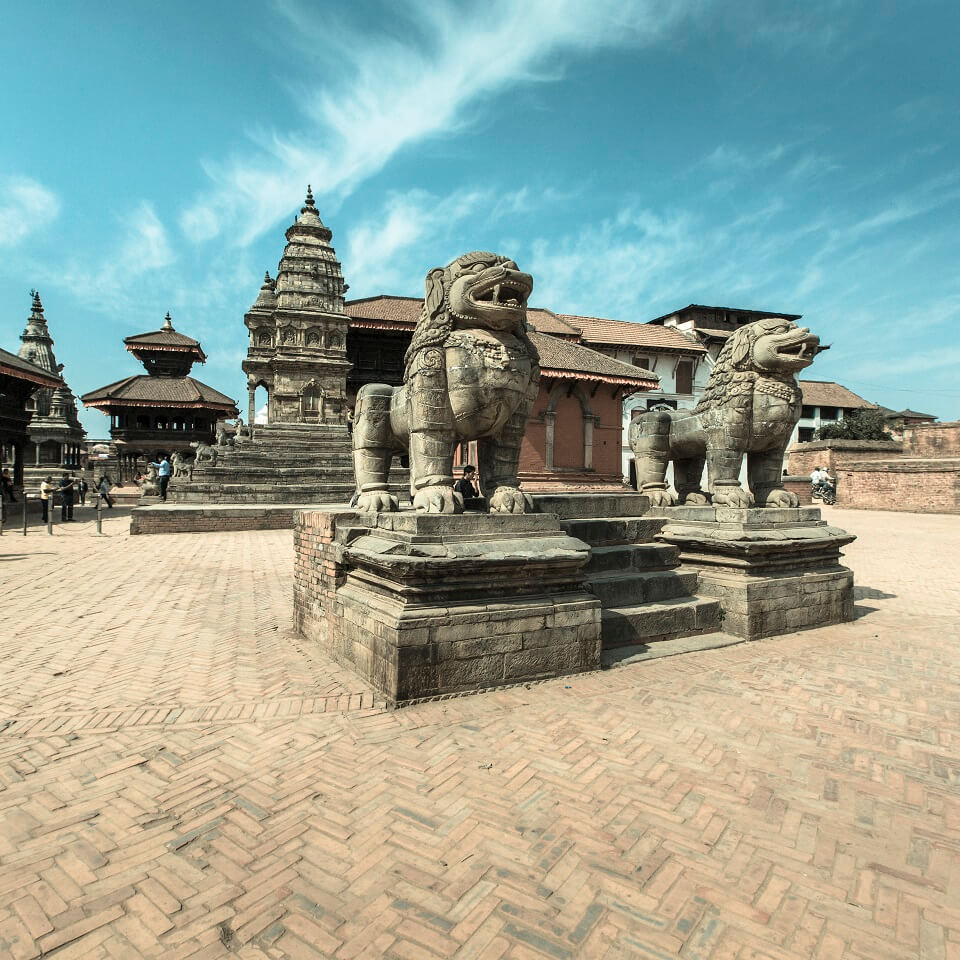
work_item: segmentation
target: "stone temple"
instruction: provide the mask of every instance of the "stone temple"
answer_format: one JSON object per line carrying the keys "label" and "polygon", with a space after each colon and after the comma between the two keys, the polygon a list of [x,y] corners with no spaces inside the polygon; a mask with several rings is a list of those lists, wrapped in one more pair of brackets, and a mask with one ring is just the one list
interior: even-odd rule
{"label": "stone temple", "polygon": [[[243,318],[249,333],[247,356],[242,365],[248,384],[248,425],[239,430],[233,445],[220,445],[215,461],[196,464],[191,482],[173,481],[168,498],[178,502],[219,503],[321,503],[349,501],[354,489],[345,377],[351,365],[346,354],[348,319],[344,312],[345,284],[329,230],[320,219],[310,187],[296,221],[286,230],[286,242],[275,281],[267,274],[255,302]],[[256,393],[259,387],[266,391],[267,423],[256,423]]]}
{"label": "stone temple", "polygon": [[53,350],[54,342],[50,334],[39,293],[34,292],[31,314],[21,338],[22,344],[18,352],[19,357],[42,368],[63,381],[55,388],[45,387],[37,390],[27,402],[27,411],[31,414],[28,430],[29,441],[24,452],[24,483],[27,488],[37,487],[45,475],[66,469],[78,469],[81,465],[82,448],[85,432],[78,419],[76,399],[62,376],[63,365],[57,363]]}

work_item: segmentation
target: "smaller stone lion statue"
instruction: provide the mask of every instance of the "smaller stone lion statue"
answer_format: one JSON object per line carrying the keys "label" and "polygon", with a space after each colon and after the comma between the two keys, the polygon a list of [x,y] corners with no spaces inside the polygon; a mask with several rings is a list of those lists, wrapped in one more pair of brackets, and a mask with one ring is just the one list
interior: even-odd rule
{"label": "smaller stone lion statue", "polygon": [[155,496],[160,496],[160,491],[157,467],[152,463],[147,463],[145,473],[140,476],[138,483],[140,487],[142,497]]}
{"label": "smaller stone lion statue", "polygon": [[188,458],[178,451],[171,455],[171,463],[173,471],[172,476],[176,479],[183,479],[192,480],[193,464],[192,458]]}
{"label": "smaller stone lion statue", "polygon": [[204,442],[194,441],[190,445],[195,448],[196,452],[194,460],[194,467],[204,463],[209,462],[210,466],[215,466],[217,461],[218,452],[216,447]]}
{"label": "smaller stone lion statue", "polygon": [[[817,336],[787,319],[772,317],[744,325],[728,339],[717,359],[702,398],[694,411],[658,411],[645,413],[631,423],[628,439],[636,461],[637,487],[656,506],[709,503],[740,508],[755,505],[773,507],[798,507],[798,497],[782,488],[781,473],[784,453],[801,411],[801,393],[794,374],[808,366],[822,349]],[[745,453],[750,490],[742,489],[739,477]],[[676,492],[665,483],[667,465],[673,461]],[[709,477],[709,495],[700,489],[704,463]]]}
{"label": "smaller stone lion statue", "polygon": [[459,513],[463,502],[454,490],[453,461],[455,448],[463,441],[478,440],[479,469],[488,493],[490,512],[524,513],[525,500],[519,489],[518,462],[526,421],[538,394],[539,356],[527,333],[526,306],[534,281],[509,258],[488,252],[472,252],[426,274],[425,302],[405,359],[404,385],[367,384],[357,394],[352,431],[357,509],[366,513],[397,510],[397,499],[389,493],[387,479],[393,455],[409,450],[411,493],[415,510],[433,513]]}

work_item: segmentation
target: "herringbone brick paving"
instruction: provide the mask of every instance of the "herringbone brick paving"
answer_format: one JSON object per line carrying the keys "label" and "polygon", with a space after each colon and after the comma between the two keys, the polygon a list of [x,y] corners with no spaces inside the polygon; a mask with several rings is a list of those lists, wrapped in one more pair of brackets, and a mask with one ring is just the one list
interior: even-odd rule
{"label": "herringbone brick paving", "polygon": [[960,959],[960,596],[960,518],[831,511],[834,521],[861,535],[847,552],[862,592],[856,623],[479,696],[386,712],[362,683],[289,634],[292,556],[289,531],[126,538],[119,517],[98,540],[85,524],[0,541],[0,565],[6,588],[0,619],[0,890],[0,956],[123,958],[623,958],[707,960]]}

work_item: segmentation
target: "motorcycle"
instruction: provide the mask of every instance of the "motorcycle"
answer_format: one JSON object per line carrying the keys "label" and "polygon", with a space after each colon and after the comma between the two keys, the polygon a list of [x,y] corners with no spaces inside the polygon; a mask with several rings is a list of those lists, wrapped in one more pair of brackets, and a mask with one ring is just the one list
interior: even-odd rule
{"label": "motorcycle", "polygon": [[833,484],[828,481],[823,481],[812,488],[811,496],[814,501],[820,501],[826,505],[832,505],[836,503],[836,490]]}

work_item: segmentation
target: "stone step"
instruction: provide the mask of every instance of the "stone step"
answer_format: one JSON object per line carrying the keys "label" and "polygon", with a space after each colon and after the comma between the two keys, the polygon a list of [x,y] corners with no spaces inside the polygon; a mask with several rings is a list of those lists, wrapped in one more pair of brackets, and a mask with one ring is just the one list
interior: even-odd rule
{"label": "stone step", "polygon": [[579,493],[533,494],[532,498],[536,512],[556,514],[562,520],[571,519],[619,518],[640,516],[645,513],[649,505],[648,499],[635,492],[625,491],[610,493],[595,492]]}
{"label": "stone step", "polygon": [[639,544],[618,544],[610,546],[594,547],[585,570],[588,575],[608,571],[616,571],[669,569],[679,565],[679,548],[673,545],[652,542]]}
{"label": "stone step", "polygon": [[280,477],[295,483],[299,479],[303,482],[335,476],[342,476],[353,479],[353,470],[350,465],[338,464],[334,465],[322,464],[314,464],[292,467],[276,466],[222,465],[212,467],[206,466],[193,469],[193,480],[211,480],[223,478],[249,479],[253,481],[259,478]]}
{"label": "stone step", "polygon": [[651,660],[731,646],[746,642],[743,638],[720,632],[709,632],[650,643],[632,644],[613,648],[604,651],[601,661],[605,669],[631,665]]}
{"label": "stone step", "polygon": [[675,570],[634,573],[615,572],[602,574],[588,578],[585,585],[600,600],[605,608],[652,603],[684,597],[689,598],[696,589],[698,578],[696,572],[679,572]]}
{"label": "stone step", "polygon": [[594,547],[614,544],[635,543],[652,540],[660,531],[666,522],[663,518],[651,519],[643,517],[631,517],[627,518],[602,518],[570,520],[561,520],[561,526],[568,534],[583,540]]}
{"label": "stone step", "polygon": [[687,597],[653,603],[606,608],[602,610],[602,645],[604,649],[632,644],[657,642],[680,637],[720,631],[721,609],[718,601],[693,597]]}

